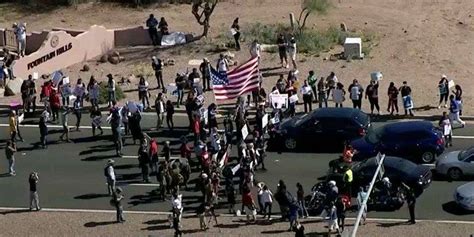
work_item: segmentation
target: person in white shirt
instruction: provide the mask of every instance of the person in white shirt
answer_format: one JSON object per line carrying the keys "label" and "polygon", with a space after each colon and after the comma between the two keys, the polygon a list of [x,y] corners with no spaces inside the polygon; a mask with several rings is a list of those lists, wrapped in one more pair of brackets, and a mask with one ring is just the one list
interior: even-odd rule
{"label": "person in white shirt", "polygon": [[312,110],[312,102],[313,92],[311,88],[311,86],[309,86],[307,80],[304,80],[304,83],[300,90],[302,95],[303,95],[304,109],[305,113],[308,113],[308,106],[309,108],[309,112],[313,111]]}
{"label": "person in white shirt", "polygon": [[254,40],[252,44],[251,45],[250,50],[250,54],[252,58],[257,57],[260,59],[261,53],[261,46],[258,41],[259,40]]}
{"label": "person in white shirt", "polygon": [[225,58],[224,54],[220,54],[220,57],[217,63],[218,72],[221,73],[227,73],[229,66],[229,61]]}
{"label": "person in white shirt", "polygon": [[19,23],[21,24],[14,23],[13,26],[14,32],[16,36],[17,44],[17,50],[20,57],[24,57],[25,56],[26,42],[26,23]]}
{"label": "person in white shirt", "polygon": [[149,96],[148,89],[149,85],[148,83],[143,76],[140,76],[139,84],[138,86],[138,90],[139,100],[141,100],[144,107],[145,108],[150,109]]}
{"label": "person in white shirt", "polygon": [[332,92],[333,100],[335,103],[335,107],[340,107],[342,108],[344,100],[345,100],[345,96],[346,92],[342,83],[337,83],[336,87]]}
{"label": "person in white shirt", "polygon": [[98,105],[100,90],[99,85],[94,76],[91,76],[90,80],[87,86],[87,89],[89,93],[89,99],[92,106],[98,106],[99,104]]}
{"label": "person in white shirt", "polygon": [[294,37],[291,37],[288,48],[288,50],[293,66],[293,70],[297,71],[296,56],[297,52],[296,41]]}
{"label": "person in white shirt", "polygon": [[263,203],[264,207],[263,211],[264,215],[263,218],[267,217],[270,221],[271,219],[271,212],[273,199],[273,195],[271,191],[268,189],[267,185],[264,185],[263,188],[261,196],[261,202]]}
{"label": "person in white shirt", "polygon": [[86,92],[86,87],[84,83],[83,83],[81,78],[79,78],[75,87],[74,86],[73,95],[76,96],[76,100],[78,100],[81,107],[83,107],[83,102]]}
{"label": "person in white shirt", "polygon": [[108,195],[111,196],[113,195],[115,188],[116,182],[116,178],[114,169],[113,164],[114,166],[114,160],[110,159],[109,159],[106,166],[104,174],[105,175],[107,179]]}

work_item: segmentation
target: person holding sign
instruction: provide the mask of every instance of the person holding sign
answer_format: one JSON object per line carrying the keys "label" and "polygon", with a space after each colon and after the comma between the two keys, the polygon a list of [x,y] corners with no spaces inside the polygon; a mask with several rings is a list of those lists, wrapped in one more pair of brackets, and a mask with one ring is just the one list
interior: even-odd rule
{"label": "person holding sign", "polygon": [[409,112],[410,116],[414,116],[413,111],[412,113],[413,106],[413,102],[411,96],[411,88],[408,86],[406,80],[405,82],[404,80],[403,85],[399,90],[401,94],[405,111],[405,115],[406,117]]}
{"label": "person holding sign", "polygon": [[102,116],[98,106],[93,106],[91,111],[90,113],[90,117],[92,120],[92,132],[94,137],[96,135],[95,130],[96,132],[96,128],[100,130],[100,135],[103,135],[103,130],[101,127],[101,120]]}
{"label": "person holding sign", "polygon": [[364,90],[360,84],[359,84],[357,79],[354,79],[352,84],[350,85],[348,89],[350,93],[350,97],[353,103],[353,108],[358,108],[359,110],[361,109],[361,105],[362,97]]}
{"label": "person holding sign", "polygon": [[442,75],[442,77],[438,84],[439,93],[440,97],[438,108],[439,110],[441,107],[441,105],[444,100],[444,108],[447,108],[447,104],[449,93],[449,83],[447,79],[446,75]]}
{"label": "person holding sign", "polygon": [[309,112],[308,111],[308,107],[309,107],[309,111],[312,111],[312,102],[313,92],[311,88],[308,84],[308,80],[304,80],[304,83],[300,90],[302,95],[303,95],[304,109],[305,113]]}

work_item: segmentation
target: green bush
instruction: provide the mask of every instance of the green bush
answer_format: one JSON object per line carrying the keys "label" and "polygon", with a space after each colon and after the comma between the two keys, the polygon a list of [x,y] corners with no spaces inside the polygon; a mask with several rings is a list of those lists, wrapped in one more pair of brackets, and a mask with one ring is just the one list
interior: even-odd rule
{"label": "green bush", "polygon": [[[100,84],[99,97],[99,104],[106,104],[108,99],[108,94],[107,83],[102,83]],[[123,91],[120,86],[117,85],[116,87],[115,94],[116,100],[118,101],[125,98],[126,97]]]}

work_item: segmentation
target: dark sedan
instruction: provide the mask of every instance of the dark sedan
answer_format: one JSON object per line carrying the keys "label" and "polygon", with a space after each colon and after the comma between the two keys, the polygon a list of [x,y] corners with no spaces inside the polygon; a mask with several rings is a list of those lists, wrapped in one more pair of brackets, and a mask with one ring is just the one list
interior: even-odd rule
{"label": "dark sedan", "polygon": [[356,109],[348,108],[320,108],[308,114],[297,116],[282,122],[274,137],[275,141],[278,146],[282,146],[288,150],[293,150],[303,148],[340,147],[346,142],[364,136],[370,125],[370,119],[368,115]]}
{"label": "dark sedan", "polygon": [[423,121],[407,121],[388,124],[382,127],[370,129],[367,135],[362,138],[352,141],[351,145],[358,151],[352,160],[362,160],[370,157],[374,157],[379,152],[386,154],[390,156],[395,156],[410,159],[415,162],[430,163],[434,162],[437,156],[444,152],[445,147],[443,138],[441,133],[431,122]]}

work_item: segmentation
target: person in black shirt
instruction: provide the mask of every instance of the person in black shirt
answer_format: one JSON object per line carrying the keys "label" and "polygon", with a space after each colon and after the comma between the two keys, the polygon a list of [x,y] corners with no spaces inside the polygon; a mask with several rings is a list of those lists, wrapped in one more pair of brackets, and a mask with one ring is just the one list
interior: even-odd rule
{"label": "person in black shirt", "polygon": [[161,59],[160,59],[155,56],[153,56],[152,59],[152,67],[155,72],[155,76],[157,81],[157,89],[163,88],[163,92],[165,93],[165,89],[166,89],[164,85],[162,71],[162,63]]}
{"label": "person in black shirt", "polygon": [[40,206],[39,205],[39,196],[37,190],[37,184],[39,180],[38,173],[34,172],[32,172],[29,177],[30,195],[30,211],[32,211],[35,207],[37,211],[41,210]]}
{"label": "person in black shirt", "polygon": [[166,121],[169,129],[172,131],[174,127],[173,117],[174,111],[175,113],[174,107],[169,99],[166,103]]}
{"label": "person in black shirt", "polygon": [[158,34],[157,30],[158,22],[156,18],[155,18],[153,14],[150,14],[150,15],[146,22],[146,26],[148,27],[148,31],[153,44],[154,46],[158,45]]}
{"label": "person in black shirt", "polygon": [[278,49],[282,67],[284,68],[288,68],[287,50],[287,45],[286,40],[283,34],[279,34],[279,36],[277,40]]}
{"label": "person in black shirt", "polygon": [[188,76],[188,86],[190,89],[194,88],[195,83],[194,80],[197,79],[199,80],[200,78],[200,76],[197,70],[197,68],[193,68],[191,73]]}
{"label": "person in black shirt", "polygon": [[169,33],[168,28],[168,24],[164,17],[161,17],[160,21],[158,25],[158,27],[160,30],[161,35],[168,35]]}
{"label": "person in black shirt", "polygon": [[175,81],[177,88],[177,108],[179,108],[183,101],[184,94],[184,90],[186,86],[187,82],[186,81],[186,76],[178,73],[176,77]]}
{"label": "person in black shirt", "polygon": [[90,117],[92,120],[92,132],[94,137],[96,135],[95,130],[96,132],[96,128],[100,130],[100,135],[103,135],[103,130],[101,126],[101,119],[102,115],[100,110],[98,106],[92,106],[91,112],[90,113]]}
{"label": "person in black shirt", "polygon": [[378,89],[379,85],[377,81],[374,80],[373,79],[367,87],[366,90],[365,98],[369,100],[371,111],[371,115],[373,114],[374,108],[376,109],[378,114],[380,114],[380,109],[378,97]]}
{"label": "person in black shirt", "polygon": [[150,159],[149,154],[147,150],[146,140],[142,138],[140,147],[138,151],[139,167],[140,165],[142,176],[143,182],[147,183],[151,182],[149,180],[149,169]]}
{"label": "person in black shirt", "polygon": [[202,63],[200,65],[199,69],[202,75],[203,81],[203,89],[204,91],[209,90],[211,90],[210,83],[210,75],[209,66],[209,62],[207,58],[204,58]]}
{"label": "person in black shirt", "polygon": [[402,88],[401,86],[399,90],[400,91],[403,102],[404,107],[405,111],[405,117],[408,113],[412,116],[414,116],[412,110],[413,104],[411,96],[411,92],[412,92],[411,88],[408,86],[406,80],[405,82],[404,80]]}

